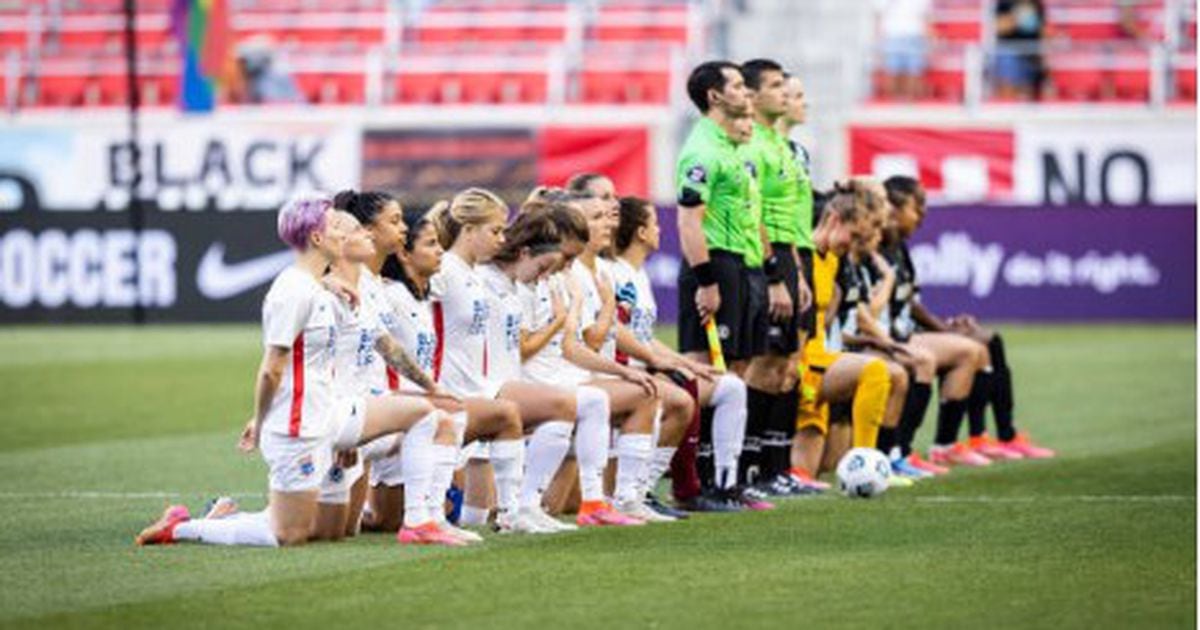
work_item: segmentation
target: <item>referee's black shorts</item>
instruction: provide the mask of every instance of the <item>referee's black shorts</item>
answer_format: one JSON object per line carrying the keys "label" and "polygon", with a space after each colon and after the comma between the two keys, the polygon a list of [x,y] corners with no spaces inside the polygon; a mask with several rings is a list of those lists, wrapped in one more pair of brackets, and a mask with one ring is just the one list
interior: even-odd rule
{"label": "referee's black shorts", "polygon": [[768,354],[788,356],[795,352],[799,349],[797,328],[800,322],[798,287],[799,271],[797,267],[795,258],[790,254],[792,246],[785,243],[772,243],[773,250],[780,253],[776,255],[783,282],[787,289],[793,305],[793,314],[784,321],[776,321],[768,318],[766,341],[766,350]]}
{"label": "referee's black shorts", "polygon": [[[798,329],[806,332],[808,340],[816,336],[816,319],[815,292],[808,308],[799,312]],[[814,280],[813,253],[812,249],[802,247],[798,249],[802,274],[811,292],[815,291]]]}
{"label": "referee's black shorts", "polygon": [[[755,329],[760,309],[765,316],[765,295],[759,300],[749,282],[748,271],[740,254],[715,249],[708,252],[720,295],[720,306],[716,315],[716,324],[726,362],[748,359],[757,354],[756,342],[761,349],[763,335],[760,330],[756,340]],[[707,337],[696,307],[695,296],[699,285],[692,270],[685,265],[679,279],[679,300],[678,331],[680,352],[709,352]],[[756,303],[760,303],[762,307],[756,308]]]}

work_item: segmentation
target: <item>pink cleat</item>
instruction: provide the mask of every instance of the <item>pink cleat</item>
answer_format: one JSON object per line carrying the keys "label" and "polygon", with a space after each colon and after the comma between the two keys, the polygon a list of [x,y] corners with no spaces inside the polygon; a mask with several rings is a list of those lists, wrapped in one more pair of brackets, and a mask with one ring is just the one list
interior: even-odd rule
{"label": "pink cleat", "polygon": [[964,443],[957,443],[948,447],[933,446],[930,450],[929,459],[933,464],[945,466],[952,465],[978,467],[987,466],[992,463],[990,459],[972,450]]}
{"label": "pink cleat", "polygon": [[1055,457],[1057,453],[1054,450],[1036,445],[1030,441],[1028,435],[1024,433],[1018,433],[1013,440],[1006,442],[1000,442],[1003,446],[1019,453],[1026,458],[1035,459],[1045,459]]}
{"label": "pink cleat", "polygon": [[944,475],[950,472],[949,468],[935,464],[921,457],[918,452],[914,451],[907,458],[910,465],[919,470],[925,471],[935,475]]}
{"label": "pink cleat", "polygon": [[190,520],[190,514],[185,505],[174,505],[166,508],[159,520],[142,530],[135,538],[135,544],[140,545],[170,544],[174,542],[173,533],[176,526],[180,523]]}
{"label": "pink cleat", "polygon": [[806,470],[799,467],[793,467],[788,472],[797,483],[803,486],[809,487],[822,492],[830,489],[831,485],[827,482],[823,482],[817,479]]}
{"label": "pink cleat", "polygon": [[732,492],[734,502],[739,503],[747,510],[754,511],[768,511],[776,508],[775,504],[770,502],[754,488],[744,488],[742,489],[733,489]]}
{"label": "pink cleat", "polygon": [[468,543],[450,533],[442,531],[435,523],[430,522],[414,527],[402,527],[397,534],[397,539],[400,544],[413,545],[433,545],[456,546],[466,546]]}
{"label": "pink cleat", "polygon": [[986,435],[982,435],[969,438],[968,445],[974,451],[993,460],[1016,460],[1023,459],[1024,455],[1020,452]]}
{"label": "pink cleat", "polygon": [[599,501],[589,501],[582,504],[576,519],[576,524],[581,527],[606,526],[641,526],[646,524],[644,520],[618,512],[605,502]]}

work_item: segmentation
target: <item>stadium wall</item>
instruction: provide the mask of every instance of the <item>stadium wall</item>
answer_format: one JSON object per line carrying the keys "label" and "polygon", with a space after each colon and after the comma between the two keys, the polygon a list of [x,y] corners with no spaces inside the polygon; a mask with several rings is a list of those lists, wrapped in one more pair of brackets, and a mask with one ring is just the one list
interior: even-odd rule
{"label": "stadium wall", "polygon": [[[441,108],[372,110],[355,108],[225,110],[213,116],[191,117],[163,111],[146,114],[142,134],[143,198],[150,200],[142,232],[136,234],[125,211],[130,168],[122,111],[23,114],[0,123],[0,322],[128,322],[135,304],[144,306],[147,321],[255,321],[267,282],[290,258],[274,237],[274,209],[291,194],[361,185],[406,191],[405,202],[423,205],[469,183],[501,190],[514,204],[536,183],[560,183],[571,171],[596,170],[613,174],[621,191],[648,195],[662,203],[663,251],[649,262],[664,322],[674,321],[678,302],[675,288],[680,262],[672,201],[673,163],[686,122],[662,108]],[[934,188],[936,204],[914,250],[928,299],[937,311],[971,311],[986,317],[1033,320],[1190,319],[1195,316],[1195,112],[1166,112],[1164,116],[1120,114],[1107,123],[1092,113],[1072,121],[1014,113],[948,120],[902,112],[870,116],[846,126],[847,162],[882,175],[914,171]]]}

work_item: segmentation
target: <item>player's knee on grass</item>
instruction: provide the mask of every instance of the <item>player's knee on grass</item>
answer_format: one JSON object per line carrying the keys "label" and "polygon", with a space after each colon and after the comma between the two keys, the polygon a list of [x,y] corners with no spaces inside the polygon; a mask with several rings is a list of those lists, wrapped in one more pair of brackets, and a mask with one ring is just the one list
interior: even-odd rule
{"label": "player's knee on grass", "polygon": [[879,359],[872,359],[862,369],[856,387],[852,405],[852,422],[853,428],[852,443],[854,447],[874,447],[877,441],[879,431],[885,412],[892,381],[887,364]]}
{"label": "player's knee on grass", "polygon": [[801,387],[801,393],[797,411],[796,428],[798,432],[806,432],[813,433],[823,436],[827,435],[829,426],[829,408],[828,403],[821,401],[818,392],[820,392],[824,383],[822,373],[811,369],[805,372]]}

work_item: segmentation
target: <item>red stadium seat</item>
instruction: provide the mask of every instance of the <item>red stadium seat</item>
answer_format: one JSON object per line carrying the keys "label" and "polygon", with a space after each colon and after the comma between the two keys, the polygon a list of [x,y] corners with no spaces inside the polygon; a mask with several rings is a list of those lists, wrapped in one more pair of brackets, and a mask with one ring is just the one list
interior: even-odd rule
{"label": "red stadium seat", "polygon": [[667,103],[669,95],[669,73],[665,71],[657,72],[652,71],[626,72],[585,71],[580,74],[581,98],[587,103],[635,104]]}
{"label": "red stadium seat", "polygon": [[1196,60],[1195,51],[1177,55],[1174,61],[1173,71],[1174,83],[1174,101],[1195,103],[1197,97],[1196,88]]}
{"label": "red stadium seat", "polygon": [[1100,98],[1104,85],[1104,60],[1100,52],[1090,51],[1049,52],[1045,57],[1050,80],[1054,87],[1054,99],[1066,101],[1095,100]]}
{"label": "red stadium seat", "polygon": [[365,77],[359,73],[325,72],[296,72],[292,74],[298,88],[309,103],[326,104],[360,104],[365,102]]}
{"label": "red stadium seat", "polygon": [[1138,101],[1145,101],[1149,99],[1151,78],[1150,56],[1147,51],[1139,49],[1121,50],[1114,52],[1111,75],[1113,94],[1117,100]]}
{"label": "red stadium seat", "polygon": [[929,58],[929,62],[925,75],[925,80],[927,91],[926,97],[934,101],[949,102],[962,102],[964,96],[965,80],[963,61],[963,50],[957,46],[933,51]]}

